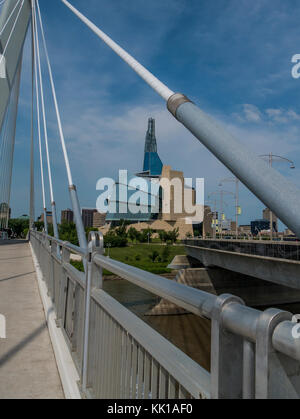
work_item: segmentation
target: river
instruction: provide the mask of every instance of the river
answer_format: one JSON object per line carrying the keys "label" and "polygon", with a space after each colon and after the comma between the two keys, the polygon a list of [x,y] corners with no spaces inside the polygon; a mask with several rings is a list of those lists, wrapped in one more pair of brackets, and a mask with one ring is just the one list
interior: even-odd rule
{"label": "river", "polygon": [[[145,315],[160,299],[149,292],[125,280],[117,279],[104,281],[104,290],[147,323],[208,371],[210,370],[210,350],[211,328],[211,322],[192,314],[171,315],[157,316],[149,316]],[[300,313],[300,303],[275,307],[292,312],[293,314]],[[269,307],[260,308],[262,310]]]}

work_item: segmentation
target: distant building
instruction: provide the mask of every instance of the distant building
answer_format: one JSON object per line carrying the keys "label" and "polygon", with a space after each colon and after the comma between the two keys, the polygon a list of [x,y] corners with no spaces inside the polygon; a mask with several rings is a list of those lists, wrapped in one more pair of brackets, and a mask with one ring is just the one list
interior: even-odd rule
{"label": "distant building", "polygon": [[61,222],[63,222],[72,223],[74,220],[74,214],[72,210],[71,209],[61,210]]}
{"label": "distant building", "polygon": [[93,227],[93,221],[94,213],[98,212],[97,211],[97,209],[92,209],[82,208],[82,219],[84,227],[85,228],[89,228]]}
{"label": "distant building", "polygon": [[163,164],[158,154],[157,149],[157,144],[155,130],[155,121],[153,118],[149,118],[148,123],[148,129],[146,135],[145,143],[144,156],[143,172],[137,175],[140,176],[158,177],[162,174]]}
{"label": "distant building", "polygon": [[[277,216],[273,213],[272,212],[273,223],[273,227],[275,223],[274,231],[277,232],[278,232],[278,220]],[[266,220],[270,220],[270,209],[266,208],[263,211],[263,219]]]}
{"label": "distant building", "polygon": [[[193,235],[193,230],[202,223],[204,210],[203,205],[196,205],[196,191],[190,187],[186,187],[183,172],[174,170],[168,165],[163,165],[157,151],[157,144],[155,132],[155,120],[151,117],[148,121],[148,129],[146,134],[145,143],[143,167],[143,171],[133,176],[129,174],[124,181],[119,180],[115,183],[113,192],[108,200],[109,204],[109,208],[106,218],[106,225],[100,230],[106,233],[109,222],[111,226],[116,226],[122,220],[129,222],[139,231],[150,228],[156,233],[161,230],[170,231],[178,228],[179,232],[179,239],[186,238],[187,234]],[[131,210],[131,199],[138,191],[141,199],[136,203],[135,208],[140,207],[139,211]],[[127,194],[125,202],[121,200],[120,188],[126,186]],[[134,184],[135,179],[144,178],[139,186],[128,186]],[[192,208],[187,208],[188,202]]]}
{"label": "distant building", "polygon": [[96,212],[93,215],[93,228],[99,228],[104,226],[106,221],[106,213],[102,213]]}
{"label": "distant building", "polygon": [[251,234],[251,225],[240,225],[239,228],[239,233],[243,235],[244,233],[244,235],[248,235]]}
{"label": "distant building", "polygon": [[286,236],[295,237],[295,233],[293,233],[290,229],[286,228],[284,231],[283,236]]}
{"label": "distant building", "polygon": [[[270,231],[270,221],[265,219],[259,219],[261,220],[256,220],[251,222],[251,231],[252,235],[256,235],[263,231]],[[273,228],[275,232],[276,230],[275,231],[276,226],[276,222],[273,222]]]}
{"label": "distant building", "polygon": [[[46,214],[47,224],[51,224],[53,223],[52,216],[52,211],[46,211]],[[40,217],[39,216],[38,221],[43,222],[44,222],[44,213],[42,213]]]}
{"label": "distant building", "polygon": [[[204,209],[204,215],[202,233],[203,237],[212,237],[213,235],[213,219],[214,215],[212,211],[210,206],[205,206]],[[217,218],[217,214],[216,212],[215,218]]]}

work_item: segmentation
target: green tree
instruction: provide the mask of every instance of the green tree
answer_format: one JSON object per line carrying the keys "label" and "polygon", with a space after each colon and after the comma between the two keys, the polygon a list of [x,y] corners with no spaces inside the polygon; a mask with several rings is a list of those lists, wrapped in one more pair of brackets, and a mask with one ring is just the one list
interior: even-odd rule
{"label": "green tree", "polygon": [[51,224],[48,224],[48,235],[52,236],[53,238],[54,236],[54,230],[52,222]]}
{"label": "green tree", "polygon": [[42,221],[36,221],[34,224],[34,228],[35,228],[39,231],[43,231],[44,227],[44,222]]}
{"label": "green tree", "polygon": [[166,231],[162,230],[161,229],[158,233],[160,239],[162,243],[165,243],[167,240],[167,236],[168,236]]}
{"label": "green tree", "polygon": [[147,243],[148,241],[148,236],[149,238],[149,242],[151,242],[151,238],[153,234],[153,230],[152,230],[149,228],[144,230],[139,234],[138,239],[141,243]]}
{"label": "green tree", "polygon": [[170,248],[169,246],[165,246],[162,252],[162,261],[164,262],[168,262],[170,256],[171,250],[170,252]]}
{"label": "green tree", "polygon": [[173,244],[176,243],[177,240],[179,236],[179,229],[177,228],[173,230],[168,233],[168,238]]}
{"label": "green tree", "polygon": [[115,231],[116,235],[124,238],[125,236],[127,239],[127,229],[128,221],[124,220],[121,220],[120,223],[119,227],[115,228]]}
{"label": "green tree", "polygon": [[127,245],[127,237],[118,235],[116,233],[114,230],[110,230],[104,237],[104,246],[108,248],[108,244],[111,247],[126,247]]}
{"label": "green tree", "polygon": [[29,229],[29,219],[18,218],[16,219],[10,219],[8,223],[8,228],[12,230],[15,235],[20,238],[21,238],[25,237],[23,235],[24,230]]}
{"label": "green tree", "polygon": [[63,221],[59,226],[59,236],[61,240],[70,242],[71,243],[78,246],[79,244],[78,238],[77,235],[76,227],[75,223],[71,222]]}
{"label": "green tree", "polygon": [[128,233],[127,233],[129,238],[132,242],[137,241],[138,237],[139,237],[139,233],[134,227],[130,227],[128,231]]}

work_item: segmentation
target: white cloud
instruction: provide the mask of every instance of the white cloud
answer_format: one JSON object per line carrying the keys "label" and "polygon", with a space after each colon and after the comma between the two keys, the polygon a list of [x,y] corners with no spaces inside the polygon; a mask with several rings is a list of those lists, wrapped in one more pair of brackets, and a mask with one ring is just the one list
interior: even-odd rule
{"label": "white cloud", "polygon": [[249,104],[244,104],[243,107],[245,117],[247,121],[252,122],[259,122],[262,120],[262,116],[261,113],[257,107],[253,105]]}

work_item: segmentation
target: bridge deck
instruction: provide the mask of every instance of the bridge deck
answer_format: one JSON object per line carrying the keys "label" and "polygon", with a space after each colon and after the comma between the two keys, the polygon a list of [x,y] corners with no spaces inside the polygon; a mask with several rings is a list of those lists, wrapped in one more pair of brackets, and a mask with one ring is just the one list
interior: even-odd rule
{"label": "bridge deck", "polygon": [[10,241],[0,245],[0,313],[6,316],[6,339],[0,339],[0,398],[23,398],[27,399],[48,398],[64,398],[63,392],[46,323],[35,275],[29,244],[25,242]]}

